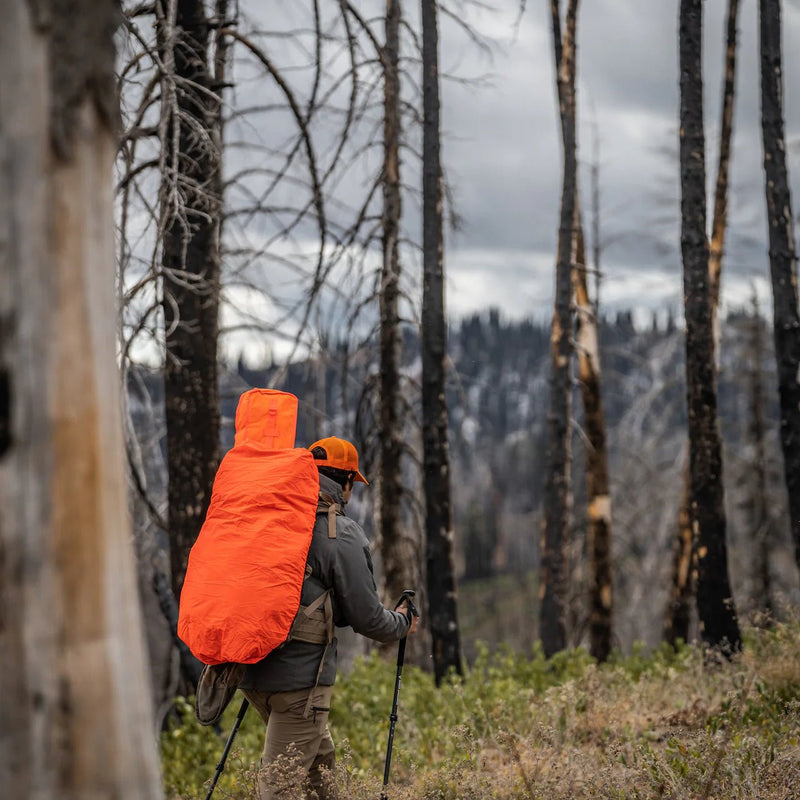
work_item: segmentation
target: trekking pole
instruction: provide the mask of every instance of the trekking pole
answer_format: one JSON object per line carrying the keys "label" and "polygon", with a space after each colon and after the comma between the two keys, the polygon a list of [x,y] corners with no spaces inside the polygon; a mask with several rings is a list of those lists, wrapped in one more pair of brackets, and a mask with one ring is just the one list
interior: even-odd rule
{"label": "trekking pole", "polygon": [[245,697],[242,702],[241,706],[232,729],[229,735],[220,760],[216,767],[216,771],[207,794],[204,800],[210,800],[215,787],[222,772],[234,739],[248,708],[249,702]]}
{"label": "trekking pole", "polygon": [[[388,800],[386,790],[388,785],[395,726],[397,719],[398,698],[407,637],[404,637],[399,641],[396,673],[392,709],[390,716],[390,724],[386,755],[381,800]],[[414,590],[404,590],[399,606],[405,600],[407,604],[409,613],[415,617],[420,616],[412,600],[415,595]]]}

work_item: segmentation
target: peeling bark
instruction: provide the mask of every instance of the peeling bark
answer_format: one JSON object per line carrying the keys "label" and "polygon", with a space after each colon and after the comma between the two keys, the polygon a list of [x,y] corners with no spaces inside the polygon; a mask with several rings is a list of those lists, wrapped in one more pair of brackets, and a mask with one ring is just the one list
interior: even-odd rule
{"label": "peeling bark", "polygon": [[556,56],[558,89],[564,157],[555,297],[551,342],[552,363],[548,420],[547,468],[544,491],[541,544],[540,607],[540,636],[545,654],[549,656],[566,647],[565,613],[566,604],[565,546],[567,542],[570,511],[570,490],[569,471],[571,456],[570,450],[571,376],[572,345],[571,338],[571,277],[575,254],[576,177],[577,173],[575,103],[575,35],[577,19],[578,0],[569,0],[563,42],[560,32],[558,0],[552,0],[553,40]]}

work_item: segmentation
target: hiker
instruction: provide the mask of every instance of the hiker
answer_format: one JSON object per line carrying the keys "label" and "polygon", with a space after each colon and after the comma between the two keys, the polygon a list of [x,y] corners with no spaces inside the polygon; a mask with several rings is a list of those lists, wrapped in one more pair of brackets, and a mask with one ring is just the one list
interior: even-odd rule
{"label": "hiker", "polygon": [[379,642],[397,641],[416,630],[418,622],[404,600],[394,611],[383,608],[374,580],[368,541],[360,526],[345,515],[344,509],[352,494],[356,482],[369,484],[359,470],[357,450],[349,441],[330,436],[308,447],[318,467],[320,490],[318,510],[306,564],[306,576],[302,586],[301,604],[288,641],[257,663],[249,665],[239,687],[267,725],[258,790],[259,800],[271,800],[274,796],[271,775],[263,769],[274,763],[281,754],[296,753],[308,774],[310,786],[320,800],[335,797],[332,779],[324,780],[320,767],[333,771],[335,759],[333,742],[327,724],[331,696],[337,668],[337,640],[334,635],[334,626],[351,626],[356,632]]}

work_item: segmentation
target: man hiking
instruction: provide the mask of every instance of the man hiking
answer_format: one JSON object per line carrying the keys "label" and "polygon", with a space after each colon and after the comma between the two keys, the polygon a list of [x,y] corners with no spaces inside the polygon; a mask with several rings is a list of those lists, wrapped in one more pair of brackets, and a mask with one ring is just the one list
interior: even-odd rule
{"label": "man hiking", "polygon": [[259,800],[271,800],[277,796],[270,768],[282,754],[296,754],[308,774],[308,796],[326,800],[335,797],[332,775],[324,781],[322,768],[332,771],[335,763],[333,742],[327,724],[331,696],[337,668],[337,642],[333,627],[350,626],[358,633],[380,642],[397,641],[416,630],[417,622],[404,601],[393,611],[383,608],[375,584],[368,542],[360,526],[344,514],[356,482],[369,483],[359,471],[357,450],[349,441],[328,436],[309,447],[318,468],[320,491],[316,521],[308,554],[299,610],[287,642],[256,663],[249,666],[239,687],[267,725],[258,789]]}

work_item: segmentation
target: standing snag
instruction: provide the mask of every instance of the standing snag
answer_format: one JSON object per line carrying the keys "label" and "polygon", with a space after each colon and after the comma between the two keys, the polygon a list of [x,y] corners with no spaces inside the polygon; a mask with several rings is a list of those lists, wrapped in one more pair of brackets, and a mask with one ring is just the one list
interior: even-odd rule
{"label": "standing snag", "polygon": [[462,673],[459,631],[456,612],[456,591],[453,546],[453,515],[451,495],[445,372],[447,338],[445,312],[442,217],[443,209],[442,170],[440,156],[440,100],[438,46],[437,0],[421,0],[423,53],[423,291],[421,337],[422,359],[423,461],[428,602],[435,678],[438,683],[451,670]]}
{"label": "standing snag", "polygon": [[800,311],[798,307],[798,277],[793,215],[787,165],[783,112],[783,84],[781,34],[781,0],[760,0],[761,116],[769,238],[770,270],[773,300],[773,325],[780,405],[780,433],[796,563],[800,569]]}
{"label": "standing snag", "polygon": [[572,348],[571,281],[576,249],[575,223],[577,170],[575,103],[575,40],[578,0],[569,0],[564,34],[562,42],[558,0],[552,0],[553,40],[556,55],[558,92],[563,145],[563,177],[556,271],[556,286],[551,341],[552,360],[548,422],[547,466],[543,500],[540,585],[540,636],[545,653],[549,656],[566,647],[566,596],[565,553],[569,528],[570,506],[570,440],[571,432]]}
{"label": "standing snag", "polygon": [[686,330],[686,361],[690,464],[690,511],[694,538],[698,614],[703,642],[728,652],[740,649],[741,638],[729,582],[722,470],[722,450],[717,415],[717,389],[712,322],[709,312],[709,250],[706,236],[705,145],[703,122],[702,39],[702,0],[681,0],[679,45],[680,71],[681,242],[683,263]]}

